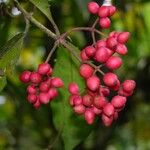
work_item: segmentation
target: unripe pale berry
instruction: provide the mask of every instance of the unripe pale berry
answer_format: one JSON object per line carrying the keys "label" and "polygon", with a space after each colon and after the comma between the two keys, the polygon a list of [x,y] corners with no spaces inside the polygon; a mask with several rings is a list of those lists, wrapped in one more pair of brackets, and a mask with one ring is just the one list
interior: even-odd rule
{"label": "unripe pale berry", "polygon": [[99,90],[99,94],[102,96],[109,96],[110,95],[110,91],[108,87],[100,87]]}
{"label": "unripe pale berry", "polygon": [[39,95],[39,99],[40,103],[44,104],[48,104],[50,99],[50,97],[48,93],[41,92]]}
{"label": "unripe pale berry", "polygon": [[118,78],[117,77],[114,73],[108,72],[110,73],[106,73],[103,77],[103,80],[105,84],[106,85],[110,87],[115,86],[117,83]]}
{"label": "unripe pale berry", "polygon": [[95,75],[91,76],[91,77],[87,79],[86,84],[89,90],[90,89],[92,91],[96,91],[99,87],[100,83],[100,79],[96,76]]}
{"label": "unripe pale berry", "polygon": [[107,101],[105,97],[103,96],[98,95],[94,97],[94,99],[93,104],[96,108],[101,109],[107,104]]}
{"label": "unripe pale berry", "polygon": [[82,97],[78,95],[79,96],[74,97],[73,99],[73,103],[74,105],[78,105],[82,104]]}
{"label": "unripe pale berry", "polygon": [[82,64],[80,67],[80,75],[84,78],[88,78],[92,76],[94,72],[93,66],[92,68],[90,65],[86,64]]}
{"label": "unripe pale berry", "polygon": [[122,85],[123,90],[127,92],[130,92],[134,90],[136,85],[135,81],[133,80],[125,80]]}
{"label": "unripe pale berry", "polygon": [[104,114],[102,114],[102,120],[103,124],[107,127],[111,125],[113,121],[113,116],[109,117]]}
{"label": "unripe pale berry", "polygon": [[116,49],[115,49],[118,54],[122,55],[126,55],[128,51],[126,46],[123,44],[117,44]]}
{"label": "unripe pale berry", "polygon": [[86,108],[85,107],[85,106],[81,104],[79,105],[74,106],[74,108],[73,108],[75,113],[79,114],[80,115],[84,113],[85,113]]}
{"label": "unripe pale berry", "polygon": [[93,99],[91,95],[87,94],[82,97],[83,103],[85,106],[91,106],[93,102]]}
{"label": "unripe pale berry", "polygon": [[107,67],[112,70],[115,70],[121,67],[122,63],[122,59],[119,57],[115,56],[111,56],[107,61],[106,63],[106,67]]}
{"label": "unripe pale berry", "polygon": [[20,81],[24,83],[28,83],[30,81],[30,77],[31,73],[30,71],[25,71],[21,73],[19,77]]}
{"label": "unripe pale berry", "polygon": [[130,33],[128,32],[122,32],[118,35],[117,40],[118,42],[122,44],[126,43],[128,40],[130,36]]}
{"label": "unripe pale berry", "polygon": [[116,108],[120,108],[124,107],[125,104],[127,100],[126,97],[121,96],[117,95],[118,96],[114,96],[111,101],[111,104]]}
{"label": "unripe pale berry", "polygon": [[95,55],[96,49],[92,46],[88,46],[85,48],[85,52],[87,56],[87,57],[91,58],[92,57]]}
{"label": "unripe pale berry", "polygon": [[36,84],[40,83],[42,79],[41,75],[37,72],[32,72],[30,76],[30,80],[32,83],[36,83]]}
{"label": "unripe pale berry", "polygon": [[98,15],[99,17],[104,18],[109,16],[109,7],[107,6],[102,6],[99,8]]}
{"label": "unripe pale berry", "polygon": [[106,29],[110,27],[111,22],[109,18],[107,17],[105,18],[100,18],[99,23],[101,27],[102,28]]}
{"label": "unripe pale berry", "polygon": [[70,93],[73,94],[78,94],[79,92],[79,88],[77,84],[78,83],[70,83],[68,88]]}
{"label": "unripe pale berry", "polygon": [[115,110],[114,107],[111,103],[107,103],[103,108],[103,112],[106,116],[110,117],[114,115]]}
{"label": "unripe pale berry", "polygon": [[33,85],[29,85],[27,88],[27,92],[30,94],[36,94],[36,87]]}
{"label": "unripe pale berry", "polygon": [[117,40],[113,37],[109,37],[106,42],[108,48],[114,49],[117,44]]}
{"label": "unripe pale berry", "polygon": [[95,2],[89,2],[88,5],[88,11],[93,14],[97,14],[99,9],[99,5]]}
{"label": "unripe pale berry", "polygon": [[87,109],[84,114],[84,117],[87,123],[90,125],[94,123],[95,115],[94,111],[91,109]]}
{"label": "unripe pale berry", "polygon": [[51,85],[57,88],[64,86],[63,82],[60,78],[56,77],[55,77],[51,79]]}
{"label": "unripe pale berry", "polygon": [[96,48],[105,47],[106,47],[106,40],[104,39],[100,40],[99,39],[96,43]]}
{"label": "unripe pale berry", "polygon": [[110,16],[114,15],[116,11],[116,7],[111,5],[110,7],[109,5],[109,16]]}
{"label": "unripe pale berry", "polygon": [[103,47],[99,47],[101,48],[98,48],[95,54],[95,57],[94,57],[96,61],[101,62],[99,63],[103,63],[107,61],[109,57],[109,52],[108,54],[107,48]]}
{"label": "unripe pale berry", "polygon": [[56,88],[50,88],[48,92],[48,94],[50,98],[50,100],[51,100],[57,96],[58,96],[58,93]]}
{"label": "unripe pale berry", "polygon": [[27,99],[29,102],[30,103],[35,103],[37,100],[37,96],[34,94],[29,94],[27,98]]}
{"label": "unripe pale berry", "polygon": [[85,51],[85,49],[83,49],[80,54],[80,56],[82,60],[82,61],[86,61],[90,59],[89,58],[86,54]]}
{"label": "unripe pale berry", "polygon": [[43,63],[39,65],[38,68],[38,73],[42,74],[40,75],[45,75],[49,73],[47,72],[49,72],[51,68],[49,64],[47,63]]}
{"label": "unripe pale berry", "polygon": [[49,86],[48,82],[45,81],[41,83],[39,87],[39,90],[42,92],[47,92],[48,91],[50,86]]}

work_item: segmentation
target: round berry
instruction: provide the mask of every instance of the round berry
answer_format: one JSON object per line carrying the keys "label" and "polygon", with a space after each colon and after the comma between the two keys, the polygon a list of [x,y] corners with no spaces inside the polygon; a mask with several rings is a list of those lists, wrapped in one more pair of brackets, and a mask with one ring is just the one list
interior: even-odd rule
{"label": "round berry", "polygon": [[128,51],[126,46],[123,44],[117,44],[116,49],[115,49],[118,54],[122,55],[126,55]]}
{"label": "round berry", "polygon": [[117,77],[114,73],[108,72],[110,73],[106,73],[103,77],[103,80],[105,84],[106,85],[110,87],[115,86],[117,83],[118,78]]}
{"label": "round berry", "polygon": [[86,61],[90,59],[89,58],[86,54],[85,51],[85,49],[83,49],[80,54],[80,56],[82,60],[82,61]]}
{"label": "round berry", "polygon": [[56,88],[50,88],[48,92],[48,94],[50,98],[50,100],[51,100],[59,95],[58,94],[58,93]]}
{"label": "round berry", "polygon": [[96,49],[92,46],[87,46],[85,49],[85,51],[86,55],[90,58],[94,56],[96,51]]}
{"label": "round berry", "polygon": [[27,100],[31,103],[35,103],[37,100],[37,96],[34,94],[29,94],[27,98]]}
{"label": "round berry", "polygon": [[92,91],[96,91],[99,87],[100,83],[100,79],[96,76],[95,75],[91,76],[91,77],[87,79],[86,84],[89,90],[90,89]]}
{"label": "round berry", "polygon": [[51,85],[57,88],[64,86],[63,82],[60,78],[56,77],[55,77],[51,79]]}
{"label": "round berry", "polygon": [[126,43],[128,40],[130,36],[130,33],[128,32],[123,32],[119,34],[117,38],[117,41],[122,44]]}
{"label": "round berry", "polygon": [[114,15],[116,11],[116,7],[111,5],[110,7],[109,5],[109,16],[110,16]]}
{"label": "round berry", "polygon": [[87,109],[84,114],[85,121],[90,125],[94,123],[95,115],[94,111],[91,109]]}
{"label": "round berry", "polygon": [[118,91],[120,87],[120,81],[118,79],[117,82],[115,86],[110,87],[110,89],[114,91]]}
{"label": "round berry", "polygon": [[105,47],[106,47],[106,40],[104,39],[100,40],[99,39],[96,43],[96,48]]}
{"label": "round berry", "polygon": [[33,85],[29,85],[27,88],[27,92],[30,94],[36,94],[36,87]]}
{"label": "round berry", "polygon": [[73,99],[73,103],[74,105],[78,105],[82,104],[82,97],[78,95],[79,96],[74,97]]}
{"label": "round berry", "polygon": [[119,95],[127,97],[131,96],[133,93],[133,91],[127,92],[122,89],[120,89],[118,93]]}
{"label": "round berry", "polygon": [[30,71],[25,71],[21,73],[19,77],[20,81],[24,83],[28,83],[30,81],[30,77],[31,73]]}
{"label": "round berry", "polygon": [[125,80],[122,85],[123,90],[127,92],[130,92],[134,90],[136,85],[135,81],[133,80]]}
{"label": "round berry", "polygon": [[117,40],[113,37],[109,37],[106,42],[108,48],[114,49],[117,44]]}
{"label": "round berry", "polygon": [[110,91],[108,87],[100,87],[99,90],[99,94],[102,96],[109,96],[110,95]]}
{"label": "round berry", "polygon": [[97,107],[93,106],[92,108],[94,112],[96,115],[100,115],[102,113],[102,109],[98,109]]}
{"label": "round berry", "polygon": [[110,27],[111,22],[109,18],[107,17],[105,18],[100,18],[99,23],[101,27],[102,28],[106,29]]}
{"label": "round berry", "polygon": [[111,104],[116,108],[120,108],[124,107],[125,104],[127,100],[126,97],[121,96],[117,95],[118,96],[114,96],[111,101]]}
{"label": "round berry", "polygon": [[47,63],[41,63],[43,64],[39,64],[38,69],[38,73],[42,75],[47,75],[51,69],[50,65]]}
{"label": "round berry", "polygon": [[50,84],[49,86],[48,82],[45,81],[41,83],[39,87],[40,91],[43,92],[47,92],[49,90]]}
{"label": "round berry", "polygon": [[113,116],[109,117],[104,114],[102,114],[102,120],[103,124],[107,127],[111,125],[113,121]]}
{"label": "round berry", "polygon": [[88,106],[88,107],[92,105],[93,101],[93,99],[91,95],[87,94],[85,95],[84,95],[82,99],[83,101],[83,105]]}
{"label": "round berry", "polygon": [[106,67],[112,70],[115,70],[121,67],[122,63],[122,59],[119,57],[115,56],[111,56],[107,61],[106,63]]}
{"label": "round berry", "polygon": [[95,54],[95,57],[94,57],[96,61],[101,62],[99,63],[103,63],[107,61],[109,57],[109,52],[108,54],[107,48],[103,47],[99,47],[101,48],[98,48]]}
{"label": "round berry", "polygon": [[35,109],[39,109],[41,105],[40,101],[38,99],[33,105]]}
{"label": "round berry", "polygon": [[115,110],[114,107],[111,103],[107,103],[103,108],[103,112],[106,116],[110,117],[114,115]]}
{"label": "round berry", "polygon": [[78,83],[71,83],[69,84],[69,88],[68,88],[70,93],[73,94],[78,94],[79,92],[79,88],[77,84]]}
{"label": "round berry", "polygon": [[88,11],[93,14],[97,14],[99,9],[99,5],[95,2],[89,2],[88,5]]}
{"label": "round berry", "polygon": [[86,112],[84,111],[86,110],[84,105],[80,104],[81,105],[74,106],[74,108],[73,108],[75,113],[79,114],[80,115]]}
{"label": "round berry", "polygon": [[44,104],[48,104],[50,99],[50,97],[48,93],[42,92],[39,94],[39,99],[40,103]]}
{"label": "round berry", "polygon": [[37,72],[32,72],[30,76],[30,80],[32,83],[36,83],[36,84],[40,83],[42,79],[41,75]]}
{"label": "round berry", "polygon": [[98,95],[94,97],[94,99],[93,104],[96,108],[101,109],[107,104],[107,101],[105,97],[103,96]]}
{"label": "round berry", "polygon": [[99,17],[104,18],[109,16],[109,7],[107,6],[102,6],[99,8],[98,15]]}
{"label": "round berry", "polygon": [[71,95],[69,98],[69,104],[72,106],[74,106],[74,103],[73,99],[76,97],[78,97],[78,95]]}
{"label": "round berry", "polygon": [[93,66],[92,68],[90,65],[86,64],[82,64],[80,67],[80,75],[84,78],[88,78],[92,76],[94,72]]}

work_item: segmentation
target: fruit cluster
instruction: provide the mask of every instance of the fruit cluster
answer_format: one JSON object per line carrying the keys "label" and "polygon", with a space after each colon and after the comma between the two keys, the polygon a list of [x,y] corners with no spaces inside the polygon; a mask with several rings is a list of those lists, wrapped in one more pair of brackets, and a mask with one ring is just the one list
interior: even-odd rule
{"label": "fruit cluster", "polygon": [[25,71],[20,74],[20,81],[22,81],[24,83],[28,84],[27,88],[27,92],[28,94],[27,99],[29,103],[33,104],[33,105],[37,110],[41,105],[42,104],[47,104],[55,98],[58,94],[57,88],[62,87],[63,85],[63,83],[61,79],[57,77],[51,77],[52,73],[52,69],[50,65],[47,63],[42,63],[41,65],[40,63],[36,72]]}
{"label": "fruit cluster", "polygon": [[101,6],[100,6],[95,2],[89,2],[88,4],[88,8],[89,12],[95,15],[98,15],[99,19],[99,24],[101,27],[102,28],[109,28],[111,23],[110,18],[108,18],[115,14],[116,11],[116,7],[111,5],[109,6],[108,6],[104,4]]}
{"label": "fruit cluster", "polygon": [[[96,116],[101,116],[103,124],[106,126],[110,126],[114,120],[118,119],[118,114],[125,106],[127,99],[127,97],[132,95],[136,84],[134,80],[125,80],[122,84],[117,76],[113,71],[120,68],[123,63],[119,55],[126,55],[128,51],[125,45],[128,40],[130,36],[130,32],[120,32],[114,31],[109,34],[107,38],[99,40],[94,44],[86,47],[81,51],[80,55],[82,62],[80,69],[80,75],[85,79],[86,85],[86,90],[84,95],[80,94],[78,85],[75,83],[71,83],[69,86],[69,91],[71,95],[69,99],[70,104],[73,108],[76,113],[80,115],[83,114],[85,119],[88,124],[93,124],[94,120]],[[100,23],[102,19],[109,19],[108,17],[114,14],[116,10],[114,6],[103,6],[99,7],[99,5],[94,2],[89,2],[88,7],[89,11],[94,14],[98,14],[100,18]],[[104,73],[103,68],[108,71]],[[102,79],[99,74],[100,73],[102,74]],[[100,25],[104,28],[107,26]]]}

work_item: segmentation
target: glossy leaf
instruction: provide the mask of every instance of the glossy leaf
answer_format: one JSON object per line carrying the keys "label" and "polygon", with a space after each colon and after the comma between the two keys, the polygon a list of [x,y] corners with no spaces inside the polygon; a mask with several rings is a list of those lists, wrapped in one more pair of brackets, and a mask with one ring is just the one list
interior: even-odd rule
{"label": "glossy leaf", "polygon": [[53,115],[53,119],[55,126],[58,131],[58,132],[62,132],[61,136],[63,140],[64,144],[64,149],[67,150],[71,150],[83,140],[85,139],[91,130],[91,126],[88,126],[85,121],[83,117],[83,116],[76,115],[73,111],[73,110],[69,104],[69,93],[67,89],[70,82],[77,82],[80,87],[80,90],[83,90],[84,86],[84,83],[82,78],[80,77],[79,72],[79,65],[73,57],[67,50],[63,48],[59,48],[57,53],[57,57],[58,59],[55,66],[54,71],[54,76],[58,76],[64,81],[65,87],[59,90],[59,95],[51,104]]}

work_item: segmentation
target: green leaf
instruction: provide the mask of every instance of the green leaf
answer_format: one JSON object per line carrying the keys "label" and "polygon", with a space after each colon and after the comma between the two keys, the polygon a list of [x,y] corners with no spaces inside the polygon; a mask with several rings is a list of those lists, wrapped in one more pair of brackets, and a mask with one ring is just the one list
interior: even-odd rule
{"label": "green leaf", "polygon": [[0,75],[0,93],[2,91],[5,86],[7,82],[6,80],[6,76],[1,77]]}
{"label": "green leaf", "polygon": [[64,81],[65,86],[66,87],[59,90],[59,95],[51,104],[53,114],[53,118],[54,124],[56,128],[59,132],[62,132],[61,136],[63,140],[64,144],[64,149],[67,150],[71,150],[87,137],[90,132],[92,127],[86,124],[86,123],[83,116],[81,116],[74,114],[73,110],[69,104],[68,100],[69,98],[69,93],[67,89],[70,82],[77,82],[80,88],[80,90],[84,88],[84,82],[80,75],[79,74],[79,65],[73,57],[67,50],[63,48],[59,48],[58,50],[57,57],[58,59],[55,65],[54,72],[54,76],[58,76],[59,77]]}
{"label": "green leaf", "polygon": [[52,18],[50,10],[50,7],[48,1],[49,0],[30,0],[30,2],[34,4],[44,15],[45,13],[45,15],[50,21]]}
{"label": "green leaf", "polygon": [[9,65],[13,62],[12,61],[16,60],[18,57],[19,56],[22,45],[23,39],[24,34],[22,33],[20,33],[16,35],[7,42],[6,43],[1,49],[0,47],[0,69],[4,69]]}

